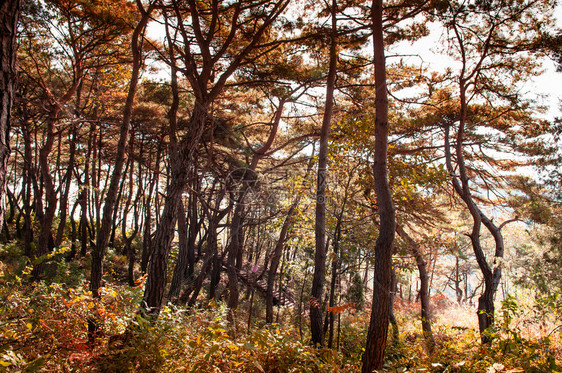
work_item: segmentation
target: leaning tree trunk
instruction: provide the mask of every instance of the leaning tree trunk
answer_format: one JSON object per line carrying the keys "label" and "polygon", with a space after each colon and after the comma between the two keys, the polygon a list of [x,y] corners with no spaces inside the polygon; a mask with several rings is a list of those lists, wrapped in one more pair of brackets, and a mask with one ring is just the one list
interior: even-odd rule
{"label": "leaning tree trunk", "polygon": [[382,369],[389,322],[389,307],[391,300],[392,272],[392,253],[395,230],[395,213],[387,173],[388,129],[388,104],[386,80],[383,27],[382,22],[382,0],[373,0],[371,12],[374,50],[375,82],[376,95],[375,142],[374,164],[373,168],[374,184],[380,221],[379,234],[375,248],[375,261],[373,291],[372,311],[363,360],[362,373],[368,373]]}
{"label": "leaning tree trunk", "polygon": [[97,235],[96,245],[92,251],[92,263],[90,285],[90,289],[94,297],[99,297],[99,289],[101,285],[103,273],[103,260],[113,224],[114,210],[117,198],[117,194],[122,180],[122,172],[125,161],[125,153],[126,145],[129,135],[129,128],[132,115],[134,100],[139,79],[142,62],[141,42],[143,33],[150,17],[150,14],[154,6],[152,5],[145,11],[139,3],[138,10],[142,12],[142,17],[132,34],[131,49],[133,57],[132,72],[127,99],[125,103],[117,147],[117,152],[113,172],[110,183],[104,203],[103,214],[101,225]]}
{"label": "leaning tree trunk", "polygon": [[420,281],[420,289],[419,294],[421,306],[421,316],[422,330],[428,350],[430,353],[434,350],[435,344],[431,327],[432,326],[430,310],[429,287],[429,277],[426,263],[418,243],[399,225],[396,226],[396,231],[401,238],[405,240],[408,247],[414,256],[415,258],[418,269]]}
{"label": "leaning tree trunk", "polygon": [[278,269],[290,226],[297,207],[301,199],[301,195],[298,195],[294,200],[286,216],[281,230],[280,235],[274,250],[271,260],[268,275],[266,291],[266,323],[273,323],[274,285]]}
{"label": "leaning tree trunk", "polygon": [[0,75],[0,227],[3,223],[6,209],[5,204],[8,160],[10,152],[9,138],[9,134],[11,123],[11,110],[14,99],[15,86],[16,82],[16,43],[17,27],[20,5],[20,0],[6,0],[0,7],[1,46]]}
{"label": "leaning tree trunk", "polygon": [[[449,138],[450,126],[445,124],[445,153],[447,170],[452,176],[452,182],[455,192],[461,197],[468,209],[473,220],[473,227],[469,236],[476,259],[483,276],[484,284],[484,291],[479,298],[477,310],[481,340],[484,344],[491,342],[489,330],[494,323],[494,298],[500,282],[502,273],[501,262],[504,255],[504,244],[501,229],[508,221],[497,227],[476,204],[472,195],[469,185],[469,178],[464,156],[464,140],[468,111],[466,92],[466,81],[461,78],[460,83],[460,113],[459,126],[456,136],[455,152],[458,176],[454,172],[450,140]],[[493,258],[493,269],[490,267],[481,244],[481,228],[483,224],[495,240],[495,250]]]}

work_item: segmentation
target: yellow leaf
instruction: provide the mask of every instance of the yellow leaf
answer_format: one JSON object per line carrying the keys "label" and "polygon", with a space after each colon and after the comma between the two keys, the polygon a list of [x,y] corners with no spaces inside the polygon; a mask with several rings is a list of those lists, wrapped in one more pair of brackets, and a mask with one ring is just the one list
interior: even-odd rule
{"label": "yellow leaf", "polygon": [[32,329],[32,324],[30,323],[26,323],[26,325],[27,329],[31,331]]}

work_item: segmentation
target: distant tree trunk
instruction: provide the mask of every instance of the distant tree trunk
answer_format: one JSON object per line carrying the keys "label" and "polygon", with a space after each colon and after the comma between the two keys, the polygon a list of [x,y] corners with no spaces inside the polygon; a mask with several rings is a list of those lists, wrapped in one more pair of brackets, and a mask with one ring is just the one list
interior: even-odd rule
{"label": "distant tree trunk", "polygon": [[[51,229],[56,210],[57,198],[49,164],[49,156],[53,146],[54,140],[54,129],[58,114],[60,108],[53,107],[47,122],[47,126],[46,141],[43,147],[40,148],[39,157],[40,171],[46,193],[45,197],[46,203],[46,208],[40,222],[41,227],[37,242],[37,255],[40,257],[46,255],[49,251],[49,242],[52,236]],[[34,267],[32,275],[34,280],[38,280],[42,273],[44,265],[44,261],[42,260]]]}
{"label": "distant tree trunk", "polygon": [[[155,165],[156,169],[153,171],[153,175],[150,181],[148,194],[145,198],[143,203],[144,205],[144,216],[143,241],[141,259],[141,273],[146,274],[148,266],[149,258],[151,253],[152,239],[153,211],[152,206],[153,200],[158,197],[153,197],[155,189],[157,190],[157,187],[160,170],[160,165],[162,149],[161,150],[162,142],[158,146],[158,152],[157,152]],[[155,207],[156,212],[157,214],[159,210]]]}
{"label": "distant tree trunk", "polygon": [[90,283],[90,289],[94,297],[99,297],[98,291],[101,285],[103,273],[103,261],[107,247],[110,233],[113,225],[114,209],[116,203],[118,190],[122,180],[122,172],[125,161],[125,154],[126,146],[129,135],[129,129],[136,90],[139,79],[142,62],[142,50],[141,42],[144,31],[154,7],[152,4],[145,10],[140,2],[141,1],[137,1],[138,9],[141,12],[142,16],[132,35],[131,48],[133,57],[132,70],[132,75],[130,81],[128,95],[125,103],[117,147],[117,153],[109,187],[105,199],[101,226],[97,233],[96,244],[92,252],[92,265]]}
{"label": "distant tree trunk", "polygon": [[333,105],[337,68],[337,2],[333,0],[331,6],[331,10],[332,28],[331,32],[329,69],[327,78],[326,97],[322,126],[320,136],[320,143],[318,161],[316,202],[315,219],[315,255],[313,281],[311,290],[310,313],[311,341],[313,345],[323,345],[324,341],[324,337],[322,321],[322,307],[321,307],[326,268],[326,232],[325,228],[326,212],[326,185],[328,149],[329,131],[333,113]]}
{"label": "distant tree trunk", "polygon": [[71,249],[67,257],[68,260],[71,260],[77,257],[77,247],[76,243],[77,239],[77,229],[76,222],[74,218],[75,211],[79,204],[79,200],[77,199],[74,204],[72,208],[71,212],[69,216],[71,225],[71,233],[70,237],[71,245]]}
{"label": "distant tree trunk", "polygon": [[[135,286],[134,269],[136,258],[136,251],[133,242],[139,231],[139,208],[141,197],[143,192],[141,167],[139,163],[139,181],[135,188],[137,188],[134,201],[132,197],[134,189],[134,161],[130,158],[130,163],[128,187],[127,197],[123,211],[123,215],[121,227],[121,234],[124,244],[124,253],[126,254],[128,261],[128,272],[127,276],[129,286]],[[128,233],[128,214],[132,203],[133,207],[133,217],[132,221],[133,227],[132,232]],[[132,155],[134,151],[134,136],[132,133],[129,145],[129,153]],[[142,154],[142,146],[139,153]]]}
{"label": "distant tree trunk", "polygon": [[32,214],[33,210],[32,195],[32,186],[36,185],[36,174],[32,162],[32,153],[31,140],[28,119],[22,116],[22,131],[24,143],[24,169],[25,171],[23,180],[25,187],[25,192],[23,201],[25,233],[24,234],[24,247],[26,257],[32,257],[32,248],[31,244],[33,241],[33,223]]}
{"label": "distant tree trunk", "polygon": [[[231,311],[236,310],[239,301],[238,278],[238,272],[242,266],[242,261],[244,236],[243,225],[245,207],[246,209],[245,200],[246,194],[250,187],[258,165],[260,161],[270,148],[277,134],[283,111],[286,100],[282,98],[276,111],[274,116],[272,129],[271,129],[267,140],[264,145],[254,152],[249,168],[245,170],[243,183],[240,189],[240,195],[237,201],[231,224],[231,243],[228,251],[227,262],[227,270],[229,281],[229,294],[228,305]],[[235,316],[231,313],[231,317]]]}
{"label": "distant tree trunk", "polygon": [[65,183],[64,187],[61,191],[60,204],[60,220],[55,239],[55,246],[60,246],[62,242],[68,213],[68,200],[72,182],[72,178],[75,160],[77,140],[77,129],[75,126],[72,130],[69,140],[70,146],[68,163],[66,172],[63,179]]}
{"label": "distant tree trunk", "polygon": [[375,260],[372,309],[365,350],[363,357],[362,373],[368,373],[382,369],[389,322],[389,305],[391,300],[392,270],[392,257],[395,229],[395,213],[387,173],[388,127],[388,104],[386,80],[386,72],[382,15],[383,11],[382,0],[373,0],[371,10],[374,54],[376,102],[374,167],[373,168],[374,184],[380,221],[379,233],[375,248]]}
{"label": "distant tree trunk", "polygon": [[[329,306],[332,307],[336,306],[336,287],[340,282],[339,277],[339,273],[341,269],[341,258],[340,245],[343,219],[345,211],[350,196],[349,192],[352,179],[353,168],[350,172],[345,188],[343,200],[341,204],[341,209],[337,217],[336,226],[334,232],[334,241],[332,245],[333,250],[332,271],[330,285],[330,289]],[[328,347],[332,348],[333,344],[335,323],[335,312],[328,312],[329,331],[328,338]]]}
{"label": "distant tree trunk", "polygon": [[[198,275],[195,279],[191,288],[186,293],[181,296],[181,301],[186,301],[188,307],[193,307],[196,302],[204,280],[207,276],[211,268],[212,262],[217,259],[218,254],[217,231],[219,223],[231,210],[232,204],[220,211],[216,211],[210,214],[211,209],[207,209],[206,213],[209,218],[209,225],[207,233],[207,252],[202,261],[200,273]],[[225,194],[221,192],[221,195],[217,198],[215,208],[219,206]]]}
{"label": "distant tree trunk", "polygon": [[[343,214],[345,208],[346,200],[343,201],[341,213],[339,214],[334,236],[334,241],[332,245],[333,250],[332,269],[330,285],[329,306],[334,308],[336,305],[336,287],[339,280],[339,274],[341,267],[341,253],[340,251],[341,229]],[[333,312],[328,312],[328,325],[326,325],[324,329],[329,326],[328,331],[328,348],[332,348],[333,344],[334,333],[335,313]]]}
{"label": "distant tree trunk", "polygon": [[188,250],[189,250],[188,243],[188,235],[187,218],[183,201],[181,201],[178,206],[177,218],[179,242],[178,243],[179,247],[177,259],[172,278],[168,295],[168,301],[176,302],[180,292],[182,284],[185,278],[185,273],[188,266],[188,257],[189,259]]}
{"label": "distant tree trunk", "polygon": [[10,152],[10,144],[11,112],[14,99],[17,72],[16,71],[16,47],[17,25],[19,16],[20,4],[20,0],[5,0],[0,7],[1,46],[0,75],[0,226],[3,225],[6,209],[5,205],[6,195],[7,176],[8,160]]}
{"label": "distant tree trunk", "polygon": [[408,247],[415,257],[420,279],[420,288],[419,295],[421,306],[421,316],[422,330],[429,352],[431,353],[435,347],[435,343],[432,332],[431,325],[432,326],[430,309],[429,288],[429,277],[425,260],[418,244],[400,225],[397,224],[396,231],[401,238],[405,240]]}
{"label": "distant tree trunk", "polygon": [[80,200],[80,206],[81,210],[79,228],[80,232],[81,250],[80,254],[83,258],[86,256],[90,245],[89,232],[91,226],[89,219],[92,213],[90,202],[91,193],[90,192],[90,186],[92,182],[90,171],[90,165],[93,149],[93,145],[95,134],[95,125],[93,122],[90,126],[90,132],[88,140],[88,148],[84,162],[84,167],[83,180],[80,184],[80,191],[78,199]]}
{"label": "distant tree trunk", "polygon": [[267,282],[266,295],[266,323],[273,323],[273,295],[276,276],[284,246],[293,216],[300,201],[302,195],[298,195],[294,200],[286,216],[276,245],[270,263]]}

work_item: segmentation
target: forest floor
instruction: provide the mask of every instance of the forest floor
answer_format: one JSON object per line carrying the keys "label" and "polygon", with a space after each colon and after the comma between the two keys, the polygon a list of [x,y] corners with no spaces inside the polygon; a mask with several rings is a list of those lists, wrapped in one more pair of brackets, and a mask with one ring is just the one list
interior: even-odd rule
{"label": "forest floor", "polygon": [[[267,325],[262,321],[264,312],[261,302],[254,302],[251,319],[247,300],[242,302],[235,324],[227,322],[228,310],[222,302],[211,302],[200,308],[189,311],[172,306],[164,307],[157,322],[151,323],[136,312],[142,296],[142,284],[134,288],[117,283],[106,283],[99,301],[92,299],[80,266],[64,263],[59,265],[51,282],[30,283],[28,279],[29,267],[13,267],[0,261],[0,372],[354,372],[359,372],[369,317],[369,311],[345,309],[339,315],[332,348],[314,348],[309,345],[307,315],[292,308],[279,309],[277,324]],[[433,298],[433,332],[436,345],[430,353],[422,335],[418,303],[396,299],[395,312],[398,323],[398,339],[394,340],[390,332],[386,353],[385,372],[560,372],[562,357],[561,333],[554,323],[535,306],[510,298],[498,305],[496,325],[492,344],[484,346],[480,344],[475,308],[460,306],[442,295]],[[88,324],[98,326],[97,332],[88,334]]]}

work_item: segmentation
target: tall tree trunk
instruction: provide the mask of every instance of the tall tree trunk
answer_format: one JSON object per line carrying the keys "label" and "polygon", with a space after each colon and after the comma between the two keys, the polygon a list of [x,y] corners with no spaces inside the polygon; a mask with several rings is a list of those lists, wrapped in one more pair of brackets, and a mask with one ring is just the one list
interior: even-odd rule
{"label": "tall tree trunk", "polygon": [[326,205],[326,185],[329,131],[333,112],[333,104],[336,79],[337,65],[337,2],[333,0],[331,6],[331,13],[332,25],[330,47],[330,54],[329,69],[327,79],[326,98],[322,126],[320,136],[320,143],[318,159],[317,184],[315,219],[315,255],[313,281],[311,290],[310,313],[311,341],[313,345],[323,345],[324,337],[322,322],[322,299],[326,268],[326,239],[325,235]]}
{"label": "tall tree trunk", "polygon": [[123,166],[125,162],[125,154],[126,146],[129,135],[129,129],[136,90],[139,79],[142,62],[142,35],[148,22],[151,13],[154,7],[152,4],[145,10],[139,0],[137,0],[137,6],[142,16],[132,35],[131,48],[133,57],[132,72],[127,99],[123,111],[123,115],[117,147],[117,152],[111,180],[104,203],[103,214],[101,226],[97,233],[96,244],[92,252],[92,265],[90,283],[90,289],[94,297],[99,297],[99,289],[101,285],[103,273],[103,260],[107,247],[110,233],[113,225],[114,209],[116,202],[118,190],[121,183]]}
{"label": "tall tree trunk", "polygon": [[152,244],[148,270],[148,275],[142,305],[144,312],[153,316],[157,316],[161,308],[165,289],[168,261],[177,213],[177,208],[190,175],[193,171],[193,159],[208,117],[207,106],[196,101],[190,121],[189,132],[183,138],[174,157],[170,159],[171,176],[166,195],[164,206]]}
{"label": "tall tree trunk", "polygon": [[375,147],[373,171],[375,189],[379,216],[380,220],[379,235],[376,242],[372,309],[365,350],[363,357],[362,373],[368,373],[382,369],[389,322],[389,305],[391,300],[392,270],[392,254],[395,231],[395,213],[387,174],[388,122],[388,104],[386,80],[386,72],[382,16],[383,10],[382,0],[373,0],[371,9],[374,55],[376,102],[375,135]]}
{"label": "tall tree trunk", "polygon": [[[244,199],[249,186],[247,186],[247,182],[244,182],[240,196],[236,203],[236,205],[231,223],[231,238],[227,258],[228,290],[229,288],[228,306],[230,311],[229,315],[230,321],[234,321],[234,314],[238,306],[239,300],[238,277],[238,273],[239,269],[236,262],[238,256],[242,249],[243,231],[243,216],[245,208],[244,203]],[[251,170],[250,177],[254,175],[254,170]]]}
{"label": "tall tree trunk", "polygon": [[20,0],[5,0],[0,7],[1,46],[0,63],[0,168],[0,227],[3,223],[6,209],[5,205],[6,195],[7,176],[8,160],[10,152],[10,146],[11,110],[15,95],[16,75],[16,45],[17,25],[19,16],[20,4]]}

